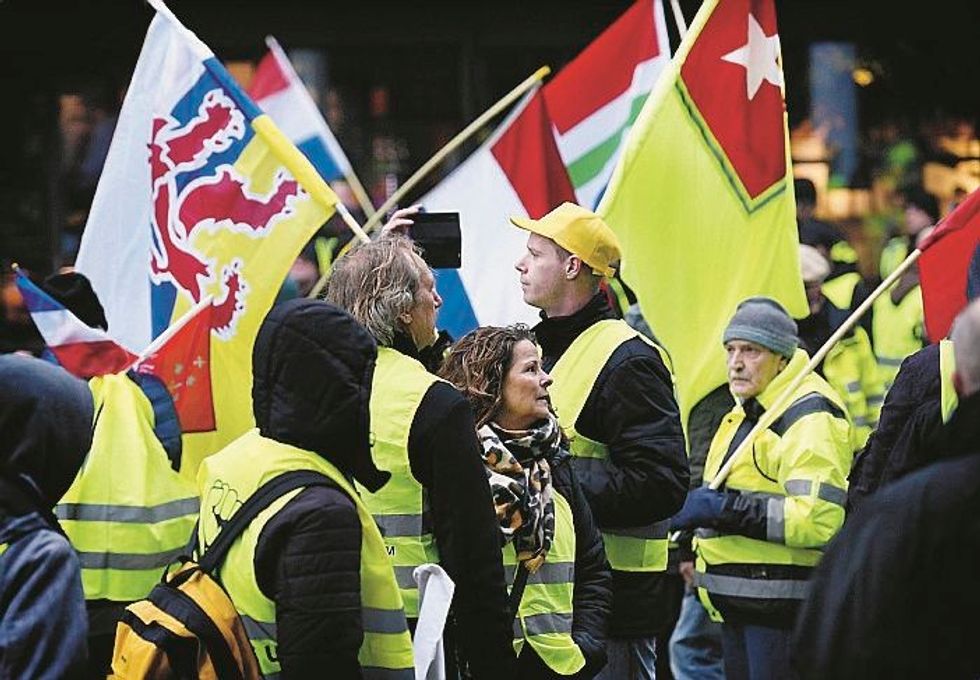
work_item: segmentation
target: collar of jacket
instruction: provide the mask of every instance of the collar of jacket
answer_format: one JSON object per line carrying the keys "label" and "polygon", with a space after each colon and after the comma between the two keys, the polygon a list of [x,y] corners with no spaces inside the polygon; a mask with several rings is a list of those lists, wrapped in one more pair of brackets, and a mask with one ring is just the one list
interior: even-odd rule
{"label": "collar of jacket", "polygon": [[395,331],[392,341],[391,348],[401,353],[414,359],[419,360],[419,352],[412,338],[407,334],[401,331]]}
{"label": "collar of jacket", "polygon": [[756,398],[758,402],[764,410],[768,410],[782,394],[785,389],[802,371],[809,361],[809,357],[803,349],[797,349],[789,363],[769,384]]}
{"label": "collar of jacket", "polygon": [[578,336],[584,331],[598,321],[615,318],[614,314],[605,295],[599,292],[584,306],[572,315],[560,317],[548,317],[542,312],[542,320],[533,329],[542,350],[546,362],[556,362]]}

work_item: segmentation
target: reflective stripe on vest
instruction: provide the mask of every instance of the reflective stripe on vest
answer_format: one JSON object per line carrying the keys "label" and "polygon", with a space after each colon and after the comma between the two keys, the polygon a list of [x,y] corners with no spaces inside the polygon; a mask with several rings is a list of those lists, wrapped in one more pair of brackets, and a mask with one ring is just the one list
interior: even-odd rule
{"label": "reflective stripe on vest", "polygon": [[[569,435],[576,473],[583,479],[598,474],[604,474],[603,467],[612,466],[607,445],[582,436],[576,429],[577,422],[586,401],[603,367],[618,347],[628,340],[639,338],[657,350],[669,371],[671,367],[670,359],[662,349],[620,320],[603,320],[592,325],[575,339],[550,372],[554,382],[551,393],[555,409]],[[666,571],[668,552],[666,522],[650,526],[611,531],[602,530],[607,557],[612,568],[620,571],[651,572]]]}
{"label": "reflective stripe on vest", "polygon": [[878,297],[873,304],[873,317],[872,321],[874,350],[886,391],[891,385],[903,360],[923,346],[923,325],[924,321],[921,288],[917,286],[907,293],[897,305],[893,303],[888,292]]}
{"label": "reflective stripe on vest", "polygon": [[941,405],[941,414],[943,423],[948,423],[958,405],[958,396],[952,381],[953,374],[956,370],[954,348],[952,341],[948,339],[944,339],[939,342]]}
{"label": "reflective stripe on vest", "polygon": [[[567,501],[556,489],[553,494],[555,513],[555,529],[554,540],[543,565],[534,573],[529,575],[514,624],[514,647],[518,655],[526,640],[546,665],[559,675],[571,675],[585,666],[585,657],[571,636],[573,617],[574,572],[576,540],[573,517]],[[509,543],[503,547],[503,559],[508,581],[512,584],[517,564],[513,544]]]}
{"label": "reflective stripe on vest", "polygon": [[198,516],[199,501],[194,484],[173,470],[166,452],[154,433],[154,416],[152,406],[138,385],[124,374],[93,378],[89,383],[98,416],[95,423],[92,448],[72,485],[54,511],[79,557],[83,587],[87,600],[104,599],[123,602],[135,601],[145,597],[159,581],[162,569],[184,551]]}
{"label": "reflective stripe on vest", "polygon": [[[831,522],[842,522],[846,497],[846,476],[852,457],[849,423],[838,396],[826,381],[811,373],[803,381],[772,425],[755,440],[751,454],[736,460],[726,481],[726,488],[736,490],[745,497],[766,500],[767,541],[700,528],[695,532],[696,568],[701,600],[714,618],[718,615],[710,605],[710,594],[761,599],[803,597],[805,580],[784,581],[762,578],[744,578],[718,573],[712,569],[723,565],[757,565],[759,574],[767,574],[767,565],[794,567],[813,567],[821,561],[823,544],[806,543],[809,547],[794,547],[786,544],[788,531],[795,537]],[[723,419],[713,440],[707,457],[704,478],[708,483],[714,478],[745,419],[745,411],[737,404]],[[758,398],[765,405],[799,376],[809,359],[805,352],[797,350],[786,369],[776,377]],[[787,458],[812,442],[828,448],[821,455],[789,462]],[[790,510],[808,513],[794,515],[792,525],[788,524]]]}
{"label": "reflective stripe on vest", "polygon": [[417,361],[390,348],[379,347],[370,400],[370,414],[373,440],[372,455],[377,468],[391,473],[391,479],[374,494],[358,484],[358,490],[367,508],[371,511],[383,535],[405,606],[406,615],[412,618],[418,617],[418,590],[412,574],[416,566],[426,563],[438,563],[438,553],[435,546],[424,489],[413,476],[408,455],[408,442],[411,426],[419,405],[430,386],[440,379],[430,373]]}
{"label": "reflective stripe on vest", "polygon": [[[349,496],[356,507],[362,531],[360,572],[363,640],[358,657],[364,677],[414,679],[414,663],[410,637],[400,595],[380,531],[356,492],[336,467],[318,455],[264,438],[253,429],[220,452],[204,460],[199,475],[203,509],[198,536],[202,545],[208,545],[218,532],[217,520],[226,521],[259,486],[287,470],[313,470],[324,474]],[[264,677],[276,677],[281,671],[278,659],[275,603],[264,595],[257,585],[254,567],[255,552],[262,529],[300,490],[295,490],[274,502],[257,516],[233,545],[219,572],[221,581],[241,616]]]}

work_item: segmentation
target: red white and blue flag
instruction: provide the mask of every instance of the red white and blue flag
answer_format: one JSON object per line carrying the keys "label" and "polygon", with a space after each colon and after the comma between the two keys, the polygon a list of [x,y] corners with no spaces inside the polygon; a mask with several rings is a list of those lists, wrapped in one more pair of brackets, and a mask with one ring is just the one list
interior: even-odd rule
{"label": "red white and blue flag", "polygon": [[510,225],[509,216],[539,217],[564,201],[573,201],[592,209],[598,204],[625,143],[626,135],[669,59],[669,45],[661,0],[638,0],[546,85],[524,99],[486,142],[419,202],[429,210],[460,211],[463,234],[463,267],[459,270],[438,270],[438,289],[444,301],[437,324],[457,337],[481,324],[535,323],[538,311],[523,303],[519,279],[512,266],[524,251],[528,234]]}
{"label": "red white and blue flag", "polygon": [[259,63],[248,90],[249,95],[263,111],[271,117],[282,131],[310,161],[323,178],[328,181],[343,179],[352,175],[353,171],[350,163],[336,138],[325,121],[306,87],[296,73],[286,54],[275,39],[270,36],[266,40],[269,50]]}
{"label": "red white and blue flag", "polygon": [[35,325],[51,353],[51,358],[75,376],[83,379],[120,372],[128,368],[136,361],[137,357],[114,340],[102,329],[88,326],[59,302],[31,281],[19,268],[16,272],[16,284]]}
{"label": "red white and blue flag", "polygon": [[[83,236],[76,267],[90,279],[105,309],[111,334],[125,346],[142,351],[197,303],[211,298],[208,371],[213,378],[214,432],[184,436],[183,470],[192,477],[201,458],[220,449],[254,424],[251,407],[251,351],[258,329],[299,251],[333,212],[338,199],[307,159],[239,87],[208,47],[170,12],[161,0],[148,0],[157,13],[151,23],[125,99]],[[182,372],[191,365],[180,362]]]}

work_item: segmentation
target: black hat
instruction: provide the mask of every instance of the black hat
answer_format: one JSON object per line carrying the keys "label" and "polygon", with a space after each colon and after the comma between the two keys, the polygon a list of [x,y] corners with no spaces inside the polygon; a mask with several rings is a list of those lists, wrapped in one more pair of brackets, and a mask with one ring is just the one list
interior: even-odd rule
{"label": "black hat", "polygon": [[108,325],[104,310],[87,277],[77,272],[50,275],[41,283],[42,288],[88,326],[107,330]]}

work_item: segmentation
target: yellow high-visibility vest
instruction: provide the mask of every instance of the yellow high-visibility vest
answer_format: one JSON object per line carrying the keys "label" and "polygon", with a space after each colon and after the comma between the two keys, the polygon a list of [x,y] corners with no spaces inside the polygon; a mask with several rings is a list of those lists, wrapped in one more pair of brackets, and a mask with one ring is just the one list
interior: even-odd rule
{"label": "yellow high-visibility vest", "polygon": [[[551,389],[552,403],[570,439],[575,469],[580,478],[585,479],[596,474],[604,474],[604,468],[611,464],[608,445],[588,438],[577,431],[576,426],[582,410],[603,367],[618,347],[628,340],[639,338],[657,350],[669,371],[672,366],[665,351],[620,320],[603,320],[592,325],[575,339],[550,372],[555,384]],[[607,557],[614,570],[638,572],[663,572],[667,568],[669,519],[644,526],[619,529],[603,529],[602,533]]]}
{"label": "yellow high-visibility vest", "polygon": [[418,589],[413,577],[414,568],[425,563],[438,563],[439,558],[432,532],[432,524],[425,491],[412,474],[408,453],[408,440],[417,409],[429,387],[440,379],[430,373],[416,360],[388,347],[379,347],[370,400],[370,416],[373,441],[372,454],[375,464],[380,470],[390,472],[391,476],[384,486],[373,493],[361,486],[357,487],[365,504],[379,525],[395,570],[395,577],[401,591],[406,613],[411,618],[418,617]]}
{"label": "yellow high-visibility vest", "polygon": [[[720,615],[711,599],[715,596],[770,600],[803,600],[808,590],[807,578],[774,578],[765,576],[767,565],[813,567],[819,562],[822,549],[843,524],[848,475],[853,457],[851,425],[840,397],[825,380],[812,372],[806,377],[776,421],[753,442],[752,450],[738,458],[725,482],[725,487],[747,495],[767,499],[767,541],[703,528],[695,531],[695,546],[697,553],[695,581],[699,588],[699,596],[711,616],[720,621]],[[737,404],[723,420],[713,440],[706,461],[704,482],[708,485],[720,469],[733,440],[746,416],[741,404]],[[798,349],[789,364],[756,399],[767,409],[810,361],[805,351]],[[758,565],[756,577],[733,575],[731,566]]]}
{"label": "yellow high-visibility vest", "polygon": [[[198,477],[203,510],[199,528],[199,545],[208,546],[218,534],[218,518],[225,522],[263,484],[288,471],[311,470],[325,475],[350,497],[356,507],[362,530],[360,560],[362,622],[364,637],[357,657],[366,677],[403,680],[414,680],[414,660],[411,641],[401,598],[380,532],[369,512],[350,483],[335,466],[317,454],[263,437],[254,429],[202,462]],[[277,650],[275,602],[264,595],[257,584],[254,562],[259,537],[264,527],[301,489],[295,489],[273,502],[254,519],[232,546],[217,575],[241,617],[264,677],[275,677],[281,670]],[[324,675],[329,676],[330,669],[323,669]]]}
{"label": "yellow high-visibility vest", "polygon": [[79,557],[86,600],[104,599],[122,602],[131,602],[145,598],[160,580],[163,569],[184,551],[197,520],[199,501],[194,485],[173,469],[165,451],[153,431],[154,416],[151,404],[139,386],[125,374],[113,374],[91,379],[89,383],[94,399],[95,424],[92,447],[72,485],[55,508],[55,514]]}
{"label": "yellow high-visibility vest", "polygon": [[[572,638],[574,581],[575,577],[575,550],[576,542],[573,516],[568,501],[554,489],[555,526],[554,539],[544,564],[533,574],[529,574],[514,625],[514,648],[518,655],[527,641],[545,664],[559,675],[572,675],[585,666],[584,654]],[[513,583],[517,565],[514,546],[510,543],[503,546],[503,559],[508,582]]]}

